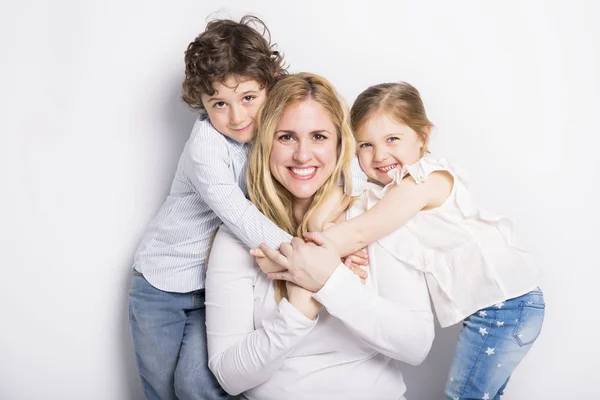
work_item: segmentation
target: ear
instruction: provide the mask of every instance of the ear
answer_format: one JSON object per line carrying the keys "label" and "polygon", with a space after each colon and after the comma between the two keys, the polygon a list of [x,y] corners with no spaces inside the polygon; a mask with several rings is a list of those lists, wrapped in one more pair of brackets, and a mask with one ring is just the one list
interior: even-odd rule
{"label": "ear", "polygon": [[433,127],[431,126],[433,125],[429,125],[423,129],[423,136],[421,136],[423,147],[423,148],[427,147],[427,146],[429,142],[431,132]]}

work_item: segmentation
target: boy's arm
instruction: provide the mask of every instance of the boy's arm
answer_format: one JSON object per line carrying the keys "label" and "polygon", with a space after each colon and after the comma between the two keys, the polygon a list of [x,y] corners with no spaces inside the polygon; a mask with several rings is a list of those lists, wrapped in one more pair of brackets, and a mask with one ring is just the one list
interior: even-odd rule
{"label": "boy's arm", "polygon": [[208,121],[198,121],[193,128],[201,130],[195,138],[194,142],[188,144],[185,168],[187,174],[198,193],[224,224],[228,226],[236,236],[251,248],[256,248],[261,243],[266,243],[277,249],[282,242],[290,242],[292,237],[261,213],[251,201],[247,199],[237,183],[232,170],[229,166],[229,156],[226,146],[218,135],[220,135]]}
{"label": "boy's arm", "polygon": [[335,225],[326,230],[322,233],[333,242],[338,253],[343,257],[353,253],[386,236],[399,228],[417,213],[432,203],[441,204],[440,198],[447,198],[452,190],[452,178],[445,173],[437,173],[433,172],[425,182],[417,184],[411,176],[404,179],[390,190],[375,206],[357,217],[344,223]]}

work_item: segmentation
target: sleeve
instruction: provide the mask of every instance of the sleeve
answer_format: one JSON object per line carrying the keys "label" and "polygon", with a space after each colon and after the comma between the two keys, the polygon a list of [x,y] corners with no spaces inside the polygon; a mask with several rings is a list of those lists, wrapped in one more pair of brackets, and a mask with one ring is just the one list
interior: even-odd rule
{"label": "sleeve", "polygon": [[331,315],[339,319],[358,337],[378,352],[395,359],[414,365],[420,364],[428,354],[434,338],[434,323],[424,274],[403,264],[375,244],[368,247],[371,256],[370,277],[376,281],[366,285],[362,284],[359,278],[343,265],[338,267],[323,287],[314,296],[327,310]]}
{"label": "sleeve", "polygon": [[361,168],[356,154],[353,158],[351,165],[351,177],[352,187],[351,191],[345,181],[344,184],[344,190],[345,194],[355,197],[360,196],[363,192],[368,179],[367,176]]}
{"label": "sleeve", "polygon": [[293,237],[280,228],[260,212],[252,202],[246,198],[236,181],[233,171],[230,167],[230,158],[228,150],[219,133],[213,127],[208,120],[198,120],[193,129],[194,140],[187,147],[188,157],[184,158],[186,172],[196,190],[206,203],[215,213],[223,223],[229,227],[235,235],[251,248],[256,248],[262,242],[277,250],[282,242],[290,242]]}
{"label": "sleeve", "polygon": [[227,227],[221,226],[214,240],[207,269],[206,286],[206,325],[209,367],[225,391],[233,396],[257,386],[266,381],[280,368],[287,356],[303,338],[311,332],[317,322],[306,317],[288,302],[285,298],[274,309],[272,314],[257,328],[254,324],[254,285],[257,278],[258,270],[254,265],[254,261],[242,244]]}

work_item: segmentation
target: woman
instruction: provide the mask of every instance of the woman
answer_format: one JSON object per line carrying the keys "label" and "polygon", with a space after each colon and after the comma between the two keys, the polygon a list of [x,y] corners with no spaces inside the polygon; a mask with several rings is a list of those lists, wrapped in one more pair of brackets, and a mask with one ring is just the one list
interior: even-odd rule
{"label": "woman", "polygon": [[[246,399],[402,399],[406,389],[398,360],[418,365],[427,355],[433,339],[433,321],[424,275],[404,265],[376,244],[369,246],[370,274],[365,284],[340,262],[339,256],[330,247],[303,243],[299,238],[281,248],[283,253],[292,246],[300,250],[295,254],[327,275],[325,284],[315,293],[291,283],[272,282],[257,268],[247,249],[226,227],[222,227],[215,238],[207,271],[206,299],[209,366],[224,389],[232,395],[242,394]],[[343,178],[349,183],[349,171],[354,149],[354,140],[349,127],[347,110],[329,82],[315,75],[299,74],[285,77],[273,87],[259,117],[258,135],[249,160],[248,186],[252,200],[262,212],[291,234],[299,236],[306,231],[306,220]],[[360,202],[351,207],[346,215],[350,218],[364,211]]]}

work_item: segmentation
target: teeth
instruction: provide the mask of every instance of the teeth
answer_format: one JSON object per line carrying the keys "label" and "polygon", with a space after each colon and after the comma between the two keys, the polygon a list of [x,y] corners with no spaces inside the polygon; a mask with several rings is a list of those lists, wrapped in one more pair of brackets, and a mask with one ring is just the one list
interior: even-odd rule
{"label": "teeth", "polygon": [[396,164],[388,166],[384,167],[377,168],[385,172],[388,172],[393,169],[398,165]]}
{"label": "teeth", "polygon": [[313,167],[311,168],[298,169],[296,168],[291,168],[292,172],[294,172],[294,174],[301,176],[308,176],[312,174],[315,170],[317,168]]}

